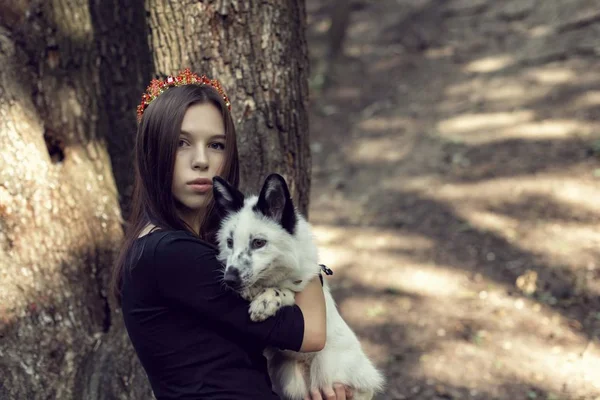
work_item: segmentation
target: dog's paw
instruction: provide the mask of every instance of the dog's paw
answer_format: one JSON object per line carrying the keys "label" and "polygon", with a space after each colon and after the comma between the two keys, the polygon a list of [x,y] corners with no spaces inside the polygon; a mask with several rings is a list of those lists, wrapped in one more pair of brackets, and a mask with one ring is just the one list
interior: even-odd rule
{"label": "dog's paw", "polygon": [[[293,304],[294,295],[288,289],[282,290],[271,288],[266,288],[257,296],[253,299],[250,305],[249,312],[251,320],[256,321],[254,322],[262,321],[276,314],[277,311],[283,306]],[[289,302],[291,298],[292,303]]]}

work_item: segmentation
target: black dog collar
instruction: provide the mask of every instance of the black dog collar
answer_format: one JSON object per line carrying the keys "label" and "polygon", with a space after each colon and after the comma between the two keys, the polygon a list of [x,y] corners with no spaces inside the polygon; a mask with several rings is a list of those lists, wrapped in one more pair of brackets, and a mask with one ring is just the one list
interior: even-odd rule
{"label": "black dog collar", "polygon": [[[332,275],[333,273],[333,271],[325,265],[324,264],[320,264],[321,270],[327,275]],[[322,285],[323,287],[323,277],[321,273],[320,272],[319,277]]]}

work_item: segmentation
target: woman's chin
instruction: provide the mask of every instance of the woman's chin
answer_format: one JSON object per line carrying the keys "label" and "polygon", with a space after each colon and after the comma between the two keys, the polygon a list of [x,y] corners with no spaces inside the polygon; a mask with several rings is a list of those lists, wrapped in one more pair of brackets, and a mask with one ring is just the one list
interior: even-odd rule
{"label": "woman's chin", "polygon": [[197,213],[204,210],[206,206],[206,197],[202,196],[202,198],[188,199],[184,202],[180,202],[180,208],[182,212],[189,213]]}

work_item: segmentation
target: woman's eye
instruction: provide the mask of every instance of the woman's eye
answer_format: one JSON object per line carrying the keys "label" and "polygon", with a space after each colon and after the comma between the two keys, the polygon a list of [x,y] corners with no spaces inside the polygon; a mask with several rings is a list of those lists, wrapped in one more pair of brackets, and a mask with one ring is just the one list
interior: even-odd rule
{"label": "woman's eye", "polygon": [[227,240],[227,247],[231,249],[233,246],[233,239],[229,238]]}
{"label": "woman's eye", "polygon": [[184,141],[186,140],[180,139],[178,143],[178,147],[182,147],[188,144],[186,143],[188,142]]}
{"label": "woman's eye", "polygon": [[220,142],[214,142],[209,145],[210,148],[217,150],[224,150],[225,148],[225,144]]}
{"label": "woman's eye", "polygon": [[263,239],[254,239],[252,242],[252,248],[254,249],[258,249],[263,247],[266,245],[267,241]]}

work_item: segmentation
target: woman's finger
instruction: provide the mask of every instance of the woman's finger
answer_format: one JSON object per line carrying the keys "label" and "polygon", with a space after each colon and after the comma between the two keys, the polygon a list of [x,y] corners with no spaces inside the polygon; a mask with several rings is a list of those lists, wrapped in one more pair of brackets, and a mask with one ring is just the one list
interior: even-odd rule
{"label": "woman's finger", "polygon": [[332,387],[329,387],[322,389],[324,397],[325,400],[340,400],[336,398],[336,394],[333,388]]}
{"label": "woman's finger", "polygon": [[336,397],[334,398],[337,400],[346,400],[346,389],[344,385],[337,383],[335,385],[334,383],[334,388]]}
{"label": "woman's finger", "polygon": [[319,390],[317,389],[312,389],[311,392],[311,400],[323,400],[323,399]]}
{"label": "woman's finger", "polygon": [[352,400],[354,397],[354,392],[352,388],[351,387],[345,386],[345,390],[346,398],[348,400]]}

